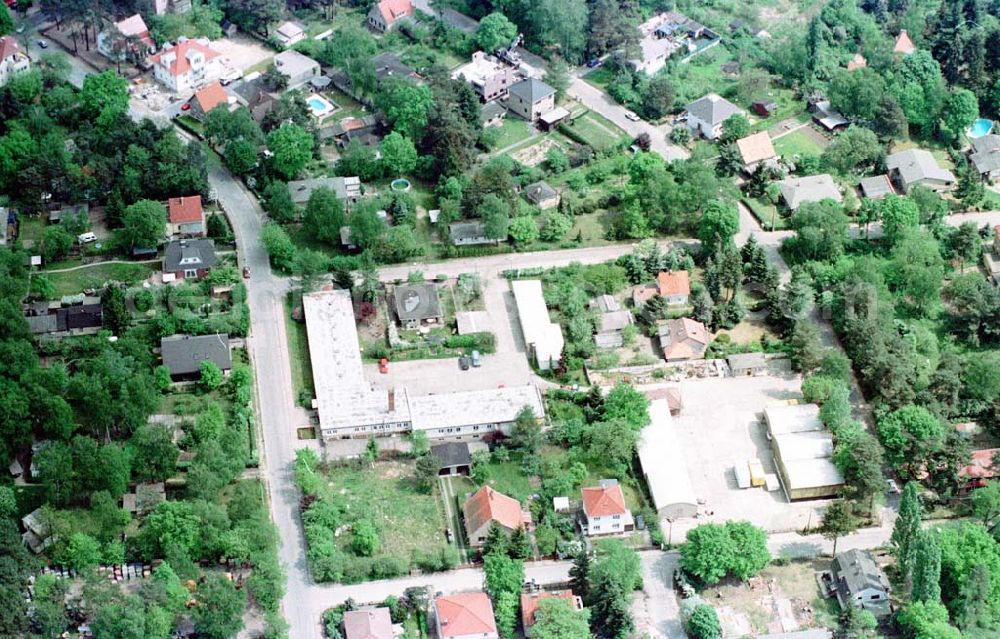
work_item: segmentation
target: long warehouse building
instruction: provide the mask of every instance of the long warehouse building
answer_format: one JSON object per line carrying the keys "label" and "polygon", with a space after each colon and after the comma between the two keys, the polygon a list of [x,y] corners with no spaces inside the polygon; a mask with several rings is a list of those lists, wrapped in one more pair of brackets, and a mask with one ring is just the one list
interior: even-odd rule
{"label": "long warehouse building", "polygon": [[351,296],[347,290],[331,290],[311,293],[302,297],[316,394],[314,405],[318,413],[322,436],[327,439],[389,435],[418,430],[425,431],[430,439],[477,439],[498,431],[508,434],[518,415],[527,406],[539,420],[545,416],[540,391],[532,385],[470,391],[448,392],[410,398],[405,388],[384,390],[375,388],[365,379]]}
{"label": "long warehouse building", "polygon": [[681,446],[671,415],[668,399],[652,399],[649,407],[650,423],[642,429],[638,446],[638,457],[658,516],[663,519],[674,520],[696,516],[698,508],[697,498],[689,475],[685,452]]}
{"label": "long warehouse building", "polygon": [[764,414],[775,462],[787,498],[791,501],[835,497],[844,484],[843,476],[832,460],[833,450],[833,437],[825,429],[819,417],[819,407],[814,404],[778,405],[765,407]]}

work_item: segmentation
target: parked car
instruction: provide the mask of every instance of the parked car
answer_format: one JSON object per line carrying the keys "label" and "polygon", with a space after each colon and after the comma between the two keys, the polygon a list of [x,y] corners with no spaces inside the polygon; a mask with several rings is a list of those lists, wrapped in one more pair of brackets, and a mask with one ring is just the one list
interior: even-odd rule
{"label": "parked car", "polygon": [[601,60],[596,58],[588,61],[587,61],[586,65],[587,67],[592,69],[597,67],[601,65]]}
{"label": "parked car", "polygon": [[900,492],[899,488],[896,482],[892,479],[888,479],[886,483],[887,483],[887,489],[890,494],[899,494]]}
{"label": "parked car", "polygon": [[44,49],[48,48],[48,42],[44,40],[40,39],[37,41],[37,45],[41,48]]}
{"label": "parked car", "polygon": [[379,362],[379,372],[382,374],[388,374],[388,358],[381,358]]}
{"label": "parked car", "polygon": [[461,370],[465,371],[469,369],[470,365],[469,358],[464,356],[460,356],[458,362]]}
{"label": "parked car", "polygon": [[473,367],[481,367],[481,358],[480,354],[478,350],[473,350],[471,354],[471,362]]}
{"label": "parked car", "polygon": [[627,119],[631,121],[636,122],[640,121],[641,119],[638,115],[631,111],[625,111],[624,115]]}
{"label": "parked car", "polygon": [[78,235],[78,239],[79,243],[84,244],[95,242],[97,239],[96,235],[92,232],[86,232]]}
{"label": "parked car", "polygon": [[183,111],[187,111],[191,109],[191,104],[188,102],[186,102],[180,106],[180,110]]}
{"label": "parked car", "polygon": [[244,266],[242,271],[244,280],[245,279],[249,279],[250,277],[250,270],[248,266]]}

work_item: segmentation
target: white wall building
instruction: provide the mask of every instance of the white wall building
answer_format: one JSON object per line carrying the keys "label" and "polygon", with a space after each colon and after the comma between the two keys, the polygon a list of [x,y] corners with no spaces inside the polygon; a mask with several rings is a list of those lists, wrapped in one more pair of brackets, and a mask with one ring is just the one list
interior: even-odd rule
{"label": "white wall building", "polygon": [[176,44],[167,43],[160,52],[149,58],[156,79],[173,92],[182,93],[193,91],[210,82],[219,79],[224,71],[221,54],[210,47],[210,42],[206,39],[193,40],[181,37]]}
{"label": "white wall building", "polygon": [[668,399],[653,399],[649,406],[650,423],[641,432],[638,447],[638,455],[654,506],[660,518],[672,520],[693,517],[697,514],[698,502],[688,471],[685,453],[673,423]]}
{"label": "white wall building", "polygon": [[551,321],[544,299],[540,280],[513,280],[511,286],[518,312],[519,320],[526,346],[533,355],[537,366],[541,370],[547,370],[557,365],[561,358],[564,342],[561,327]]}
{"label": "white wall building", "polygon": [[[0,38],[0,86],[6,85],[9,80],[16,75],[26,72],[30,69],[30,60],[27,54],[18,46],[16,39],[12,36],[4,36]],[[0,222],[5,224],[5,220],[0,220]]]}

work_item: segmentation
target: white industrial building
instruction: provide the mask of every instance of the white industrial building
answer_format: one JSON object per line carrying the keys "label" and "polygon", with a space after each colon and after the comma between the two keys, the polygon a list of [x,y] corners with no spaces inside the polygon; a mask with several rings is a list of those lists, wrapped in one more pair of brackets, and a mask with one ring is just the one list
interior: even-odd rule
{"label": "white industrial building", "polygon": [[844,484],[843,476],[832,460],[833,450],[833,437],[825,429],[819,418],[819,407],[814,404],[769,406],[765,408],[764,414],[776,466],[787,498],[791,501],[832,497],[836,495]]}
{"label": "white industrial building", "polygon": [[551,321],[542,291],[541,280],[513,280],[511,286],[518,312],[519,321],[526,346],[534,358],[539,370],[548,370],[556,366],[561,358],[564,345],[561,327]]}
{"label": "white industrial building", "polygon": [[316,396],[314,406],[317,410],[324,439],[386,435],[417,430],[425,431],[430,438],[449,439],[479,438],[496,431],[507,432],[524,406],[530,407],[539,420],[545,415],[539,389],[531,385],[410,397],[405,388],[384,390],[375,388],[365,379],[351,296],[347,290],[332,290],[312,293],[302,296]]}
{"label": "white industrial building", "polygon": [[697,516],[697,498],[688,471],[686,457],[672,419],[668,399],[652,399],[649,407],[650,423],[642,430],[638,447],[638,455],[654,506],[660,518],[674,520]]}

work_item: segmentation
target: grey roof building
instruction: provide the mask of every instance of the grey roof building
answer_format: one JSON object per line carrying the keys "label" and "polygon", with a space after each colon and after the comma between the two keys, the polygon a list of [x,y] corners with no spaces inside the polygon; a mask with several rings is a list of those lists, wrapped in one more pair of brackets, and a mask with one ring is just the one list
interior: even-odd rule
{"label": "grey roof building", "polygon": [[425,322],[438,323],[442,320],[442,311],[436,285],[430,282],[397,285],[393,290],[394,306],[398,319],[403,326],[413,328]]}
{"label": "grey roof building", "polygon": [[161,356],[163,363],[169,370],[172,377],[182,377],[200,374],[201,363],[206,360],[214,362],[221,370],[226,371],[231,369],[232,363],[229,340],[228,336],[223,334],[213,334],[201,336],[179,335],[161,338]]}
{"label": "grey roof building", "polygon": [[884,618],[893,613],[889,598],[890,586],[887,577],[868,552],[853,549],[837,555],[830,566],[836,596],[842,609],[849,604],[868,610],[877,618]]}
{"label": "grey roof building", "polygon": [[759,352],[751,353],[738,353],[730,355],[727,359],[731,371],[734,376],[753,376],[767,372],[767,361],[765,355]]}
{"label": "grey roof building", "polygon": [[895,193],[888,175],[883,174],[872,177],[868,177],[861,179],[859,185],[863,196],[869,199],[875,200],[884,198],[887,195]]}
{"label": "grey roof building", "polygon": [[829,174],[790,178],[778,182],[781,195],[789,209],[795,210],[804,203],[821,201],[825,199],[831,199],[841,203],[842,196],[835,182]]}
{"label": "grey roof building", "polygon": [[215,266],[217,259],[213,241],[208,239],[190,239],[170,242],[165,246],[163,268],[164,272],[171,273],[208,270]]}
{"label": "grey roof building", "polygon": [[1000,177],[1000,135],[992,134],[975,139],[971,142],[972,152],[969,156],[969,160],[975,170],[985,179],[993,180]]}
{"label": "grey roof building", "polygon": [[526,102],[531,103],[535,103],[543,99],[555,94],[555,89],[549,85],[542,81],[534,78],[529,78],[513,85],[510,89],[510,93],[519,97]]}
{"label": "grey roof building", "polygon": [[956,181],[956,177],[951,171],[941,168],[937,161],[931,153],[922,149],[910,149],[889,155],[886,159],[886,165],[892,177],[901,190],[905,193],[914,185],[922,185],[935,190],[945,189],[953,185]]}
{"label": "grey roof building", "polygon": [[687,114],[688,126],[708,139],[716,139],[721,133],[722,123],[731,116],[745,113],[739,107],[722,97],[714,93],[710,93],[684,107]]}
{"label": "grey roof building", "polygon": [[480,221],[471,220],[467,221],[455,222],[449,224],[449,235],[454,245],[458,246],[469,245],[496,244],[499,240],[496,238],[491,238],[486,234],[485,225]]}
{"label": "grey roof building", "polygon": [[559,205],[559,193],[550,185],[544,181],[539,181],[529,185],[524,188],[524,195],[527,200],[533,204],[544,210]]}
{"label": "grey roof building", "polygon": [[440,467],[439,474],[444,475],[467,474],[471,471],[472,455],[477,450],[488,450],[488,446],[480,442],[450,442],[432,446],[429,453],[438,460]]}
{"label": "grey roof building", "polygon": [[288,182],[288,191],[294,203],[302,205],[306,203],[314,190],[323,187],[327,188],[334,192],[340,200],[355,200],[361,196],[361,187],[360,178],[352,176],[350,177],[322,177]]}
{"label": "grey roof building", "polygon": [[384,52],[374,57],[373,60],[377,80],[382,81],[389,77],[400,77],[419,78],[417,72],[411,67],[402,62],[400,58],[394,54],[389,52]]}

